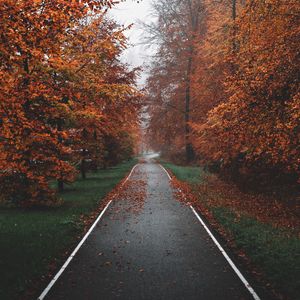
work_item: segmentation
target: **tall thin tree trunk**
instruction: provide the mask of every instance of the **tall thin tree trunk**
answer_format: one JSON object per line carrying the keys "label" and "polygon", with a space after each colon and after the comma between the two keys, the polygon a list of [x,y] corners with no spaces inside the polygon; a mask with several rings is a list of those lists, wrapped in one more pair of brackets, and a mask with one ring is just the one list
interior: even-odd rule
{"label": "tall thin tree trunk", "polygon": [[188,60],[186,78],[185,102],[185,140],[186,162],[188,163],[194,160],[195,153],[192,144],[190,140],[190,135],[191,131],[190,126],[190,111],[191,89],[191,78],[193,65],[194,45],[197,29],[198,31],[199,19],[199,14],[201,9],[201,5],[196,5],[195,6],[196,2],[189,0],[188,4],[190,19],[191,31],[189,51],[188,56],[189,54]]}
{"label": "tall thin tree trunk", "polygon": [[95,144],[95,152],[94,156],[95,156],[93,163],[94,169],[94,171],[97,171],[98,169],[99,156],[99,152],[97,140],[97,133],[94,129],[93,136]]}
{"label": "tall thin tree trunk", "polygon": [[82,179],[86,179],[86,163],[85,158],[82,158],[80,165],[80,170]]}
{"label": "tall thin tree trunk", "polygon": [[[58,179],[57,183],[58,187],[58,191],[61,192],[63,192],[64,188],[64,183],[62,179]],[[58,131],[62,131],[62,123],[63,121],[59,119],[57,123],[57,129]],[[63,141],[61,137],[59,135],[58,140],[58,142],[61,144]]]}
{"label": "tall thin tree trunk", "polygon": [[83,149],[81,162],[80,163],[80,170],[82,179],[86,179],[86,156],[87,150],[85,149]]}
{"label": "tall thin tree trunk", "polygon": [[59,192],[63,192],[64,190],[64,182],[62,180],[58,180],[57,183],[57,187]]}
{"label": "tall thin tree trunk", "polygon": [[186,162],[191,162],[194,158],[194,153],[192,145],[190,141],[190,124],[189,126],[190,119],[190,94],[191,84],[190,80],[192,68],[192,59],[193,51],[191,47],[190,51],[188,61],[186,77],[185,101],[185,148]]}
{"label": "tall thin tree trunk", "polygon": [[236,0],[232,0],[232,18],[235,22],[237,14],[236,11]]}
{"label": "tall thin tree trunk", "polygon": [[[236,39],[237,31],[236,24],[237,10],[236,12],[237,5],[236,0],[232,0],[232,19],[233,23],[232,34],[232,55],[235,56],[236,56],[237,52],[237,37]],[[236,74],[237,68],[236,64],[233,61],[231,64],[231,71],[232,75],[234,75]]]}
{"label": "tall thin tree trunk", "polygon": [[237,15],[237,9],[236,11],[237,5],[236,0],[232,0],[232,12],[233,28],[233,40],[232,45],[233,53],[235,54],[237,49],[236,36],[236,25],[235,23]]}
{"label": "tall thin tree trunk", "polygon": [[[86,158],[88,150],[86,149],[82,149],[82,155],[80,165],[80,170],[82,178],[82,179],[86,179]],[[82,131],[82,140],[85,141],[88,137],[88,133],[86,129],[84,128]]]}

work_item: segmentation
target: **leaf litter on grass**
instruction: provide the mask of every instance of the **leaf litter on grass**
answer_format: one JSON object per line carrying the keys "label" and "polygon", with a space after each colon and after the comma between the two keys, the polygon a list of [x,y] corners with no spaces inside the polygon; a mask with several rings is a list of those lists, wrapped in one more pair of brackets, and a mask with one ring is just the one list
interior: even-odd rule
{"label": "leaf litter on grass", "polygon": [[272,225],[276,228],[283,229],[288,229],[290,233],[300,236],[300,202],[297,198],[292,204],[288,205],[274,197],[262,195],[241,192],[235,185],[224,182],[215,175],[212,175],[207,178],[206,182],[193,186],[194,193],[204,202],[206,206],[211,208],[224,207],[228,208],[235,213],[238,218],[242,215],[254,218],[259,222]]}
{"label": "leaf litter on grass", "polygon": [[[286,238],[295,238],[299,237],[299,225],[300,221],[298,217],[299,211],[299,205],[296,201],[293,207],[283,205],[285,204],[274,199],[266,199],[265,196],[249,195],[239,191],[237,187],[231,186],[213,175],[208,177],[206,181],[197,185],[179,181],[176,177],[172,175],[172,185],[174,188],[174,194],[177,200],[187,205],[191,205],[203,215],[210,225],[226,242],[227,246],[236,254],[235,258],[242,262],[247,271],[252,274],[256,280],[268,288],[269,296],[275,299],[288,299],[286,293],[282,294],[282,290],[278,291],[278,285],[275,289],[274,282],[265,277],[265,273],[259,264],[254,263],[252,255],[250,258],[246,249],[237,245],[236,237],[226,225],[220,223],[219,216],[215,215],[216,210],[224,210],[230,212],[234,217],[233,222],[238,224],[248,218],[252,220],[261,226],[269,226],[278,233],[285,234]],[[276,237],[281,239],[282,235]],[[280,253],[275,253],[274,255],[280,255]]]}

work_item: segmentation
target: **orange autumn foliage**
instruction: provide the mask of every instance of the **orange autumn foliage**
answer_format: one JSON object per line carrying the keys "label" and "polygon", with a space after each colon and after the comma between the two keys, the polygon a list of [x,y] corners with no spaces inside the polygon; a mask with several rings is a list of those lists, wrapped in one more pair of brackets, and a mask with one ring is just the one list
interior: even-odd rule
{"label": "orange autumn foliage", "polygon": [[190,161],[193,157],[193,150],[191,146],[190,126],[189,122],[193,119],[194,109],[192,95],[193,95],[192,84],[192,74],[197,63],[195,55],[195,44],[199,39],[198,34],[202,34],[203,30],[202,25],[202,14],[203,6],[201,1],[186,0],[182,1],[178,0],[165,0],[154,3],[153,7],[158,20],[156,25],[151,24],[145,27],[148,33],[150,42],[155,41],[158,45],[158,50],[152,61],[146,90],[148,98],[147,102],[150,119],[148,129],[149,140],[151,140],[151,147],[156,150],[160,150],[162,155],[174,158],[178,161],[183,160]]}
{"label": "orange autumn foliage", "polygon": [[[169,18],[170,26],[165,23],[160,32],[163,37],[157,60],[153,63],[148,82],[148,91],[150,102],[150,114],[149,131],[153,137],[151,141],[156,149],[163,149],[165,156],[177,158],[183,152],[184,130],[183,114],[189,113],[189,123],[192,128],[189,138],[196,153],[196,160],[206,165],[213,166],[215,170],[223,170],[237,178],[241,175],[251,178],[283,179],[295,183],[300,177],[300,137],[299,60],[299,49],[300,31],[299,22],[300,6],[299,1],[271,0],[266,1],[252,0],[231,0],[215,1],[203,0],[200,7],[199,30],[193,32],[193,52],[185,54],[173,44],[164,42],[174,39],[173,27],[177,24],[178,28],[187,23],[185,6],[176,6],[177,0],[171,0],[182,19]],[[184,102],[183,89],[186,76],[184,65],[189,56],[192,63],[190,93],[190,107],[185,107]],[[183,31],[177,30],[176,41],[177,46],[185,45],[188,35]],[[188,5],[194,5],[197,1],[186,0],[179,2]],[[164,20],[168,17],[165,13],[161,15]]]}
{"label": "orange autumn foliage", "polygon": [[23,205],[50,203],[56,199],[55,191],[49,188],[49,182],[57,179],[60,183],[73,181],[77,173],[76,166],[78,159],[78,154],[82,149],[82,145],[89,145],[89,140],[82,132],[92,132],[96,149],[90,158],[94,160],[100,149],[105,148],[102,135],[118,136],[120,129],[131,134],[131,128],[114,129],[117,119],[121,124],[127,111],[132,112],[126,117],[132,126],[137,126],[139,95],[135,87],[135,71],[130,71],[118,61],[118,57],[123,50],[126,43],[122,30],[117,28],[116,24],[108,20],[102,12],[114,1],[66,1],[62,0],[48,1],[21,1],[1,0],[0,11],[1,16],[0,25],[0,146],[0,188],[1,200],[8,201]]}
{"label": "orange autumn foliage", "polygon": [[300,137],[299,98],[299,25],[297,20],[300,10],[300,4],[294,1],[247,1],[236,20],[235,29],[235,35],[231,39],[236,45],[236,51],[229,51],[225,57],[230,67],[222,81],[226,93],[220,104],[211,110],[208,114],[206,122],[195,124],[194,128],[198,136],[195,144],[201,156],[220,164],[223,168],[235,166],[238,171],[257,174],[270,170],[288,174],[300,174],[299,164],[300,160],[300,154],[299,141]]}

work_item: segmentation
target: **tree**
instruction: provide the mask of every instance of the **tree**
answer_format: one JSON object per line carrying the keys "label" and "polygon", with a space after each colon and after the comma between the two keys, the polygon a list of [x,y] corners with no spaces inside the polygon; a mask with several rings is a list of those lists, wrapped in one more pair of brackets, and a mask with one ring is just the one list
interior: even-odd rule
{"label": "tree", "polygon": [[294,180],[296,173],[299,177],[299,146],[297,142],[299,138],[299,124],[295,117],[295,110],[299,105],[299,35],[297,21],[299,13],[299,4],[293,1],[268,1],[268,3],[259,1],[247,1],[240,14],[236,19],[235,34],[236,48],[233,54],[228,53],[225,58],[230,64],[235,66],[235,72],[227,72],[227,76],[223,78],[223,83],[227,90],[227,97],[215,108],[209,112],[207,121],[203,124],[198,124],[197,131],[199,135],[197,146],[202,155],[212,161],[220,161],[223,168],[231,168],[236,173],[246,172],[248,178],[252,174],[257,177],[261,174],[288,176]]}
{"label": "tree", "polygon": [[[239,179],[243,173],[247,178],[280,177],[293,182],[299,177],[299,119],[298,115],[299,101],[299,28],[297,20],[299,16],[300,4],[295,1],[283,1],[233,0],[211,1],[197,1],[198,9],[189,9],[189,5],[196,5],[191,1],[173,1],[154,5],[158,18],[157,26],[149,25],[149,29],[152,39],[159,42],[158,52],[153,62],[148,81],[148,101],[150,114],[149,131],[152,143],[157,150],[161,149],[175,158],[184,148],[182,124],[188,125],[185,130],[185,135],[192,144],[198,159],[202,163],[214,165]],[[182,100],[184,94],[186,102],[184,107]]]}
{"label": "tree", "polygon": [[[201,26],[203,5],[201,1],[184,0],[186,1],[173,0],[175,1],[161,1],[153,5],[158,20],[157,24],[151,24],[146,27],[149,33],[151,42],[156,41],[159,46],[159,50],[153,62],[148,85],[149,98],[152,102],[151,107],[159,105],[161,109],[154,108],[150,113],[152,115],[174,115],[174,122],[177,118],[179,128],[176,131],[179,143],[176,151],[181,151],[182,145],[185,147],[185,161],[190,162],[193,158],[193,152],[191,140],[190,122],[191,120],[191,77],[195,67],[194,62],[194,45],[196,40],[201,32]],[[169,130],[170,126],[160,126],[161,135],[167,137],[170,132]],[[157,132],[158,127],[155,121],[151,121],[149,131]],[[163,86],[159,87],[161,81],[164,81]],[[157,93],[160,93],[160,97],[157,97]],[[155,81],[160,82],[155,85]],[[163,106],[158,102],[163,102]]]}
{"label": "tree", "polygon": [[[118,29],[115,23],[106,20],[103,13],[104,5],[111,5],[111,1],[82,1],[78,2],[58,0],[52,1],[18,1],[2,0],[0,9],[1,17],[0,26],[0,58],[1,62],[0,73],[0,124],[1,128],[0,145],[1,152],[0,173],[1,194],[4,200],[24,205],[40,204],[54,201],[56,197],[54,190],[50,189],[49,183],[54,180],[58,180],[60,189],[64,188],[62,183],[73,181],[76,175],[76,165],[78,153],[86,153],[85,142],[89,141],[87,148],[95,147],[93,159],[98,155],[98,150],[103,149],[103,139],[99,131],[114,133],[108,129],[116,114],[122,115],[131,109],[131,121],[136,125],[139,97],[134,85],[135,70],[129,71],[126,66],[118,62],[118,56],[126,45],[122,30]],[[119,110],[112,112],[116,106]],[[94,138],[90,144],[90,136]]]}

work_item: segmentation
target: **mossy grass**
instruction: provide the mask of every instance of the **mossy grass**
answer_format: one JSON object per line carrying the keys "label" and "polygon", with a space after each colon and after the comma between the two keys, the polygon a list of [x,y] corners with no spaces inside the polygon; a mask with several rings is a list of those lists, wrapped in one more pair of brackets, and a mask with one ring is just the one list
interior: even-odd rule
{"label": "mossy grass", "polygon": [[204,181],[207,174],[204,170],[204,169],[200,167],[184,166],[175,165],[175,164],[161,160],[159,162],[166,168],[170,170],[176,177],[177,178],[182,181],[194,184],[198,183],[202,183]]}

